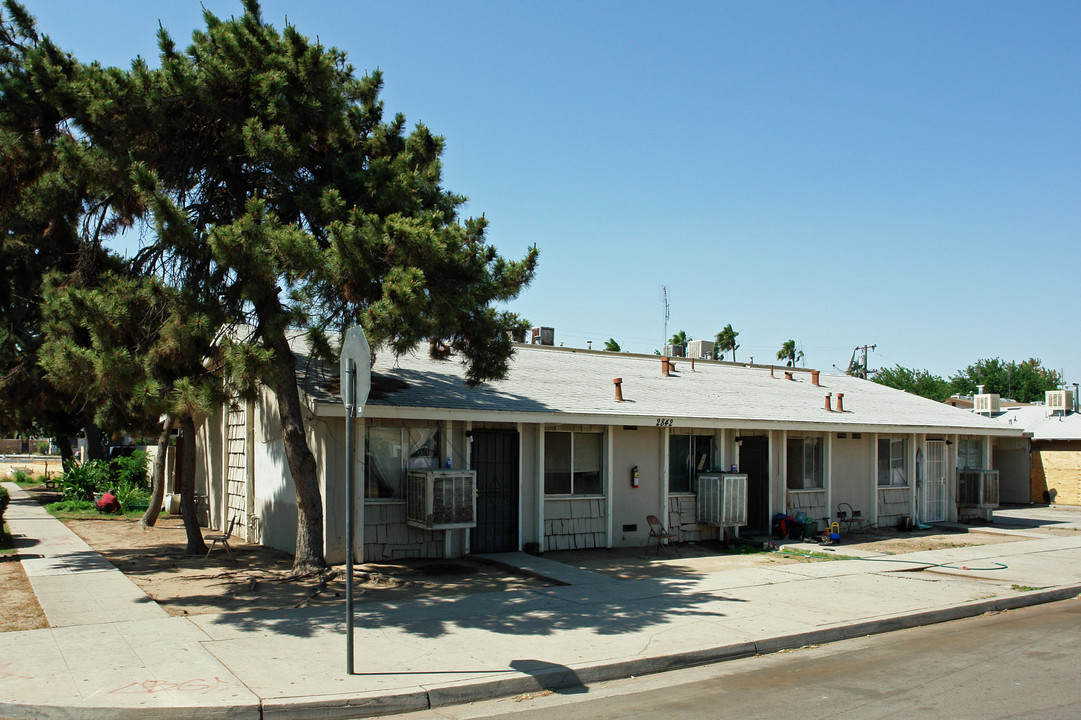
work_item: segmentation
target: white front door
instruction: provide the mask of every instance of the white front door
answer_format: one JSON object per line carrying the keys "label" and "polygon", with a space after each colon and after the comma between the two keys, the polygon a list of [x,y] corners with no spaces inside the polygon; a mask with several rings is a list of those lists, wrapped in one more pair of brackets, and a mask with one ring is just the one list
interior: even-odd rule
{"label": "white front door", "polygon": [[924,523],[939,522],[946,520],[947,478],[948,467],[946,442],[942,441],[927,441],[925,445],[926,451],[926,459],[924,463],[923,477],[919,479],[920,485],[918,499],[919,503],[918,514],[919,521]]}

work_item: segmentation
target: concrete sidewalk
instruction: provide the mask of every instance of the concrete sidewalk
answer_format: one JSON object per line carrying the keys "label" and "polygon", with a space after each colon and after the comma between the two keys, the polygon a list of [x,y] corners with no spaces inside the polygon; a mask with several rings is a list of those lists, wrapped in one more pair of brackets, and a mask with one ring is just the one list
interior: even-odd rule
{"label": "concrete sidewalk", "polygon": [[[838,562],[804,563],[648,580],[621,581],[519,553],[492,558],[568,584],[525,591],[480,594],[396,603],[364,603],[356,606],[355,675],[345,675],[344,608],[168,617],[105,561],[64,534],[67,530],[12,484],[12,503],[7,515],[34,586],[53,628],[0,634],[0,716],[90,718],[198,716],[240,718],[275,717],[347,718],[406,711],[628,676],[848,638],[1077,596],[1081,591],[1081,532],[1042,536],[1035,520],[1015,542]],[[96,608],[89,614],[68,606]]]}

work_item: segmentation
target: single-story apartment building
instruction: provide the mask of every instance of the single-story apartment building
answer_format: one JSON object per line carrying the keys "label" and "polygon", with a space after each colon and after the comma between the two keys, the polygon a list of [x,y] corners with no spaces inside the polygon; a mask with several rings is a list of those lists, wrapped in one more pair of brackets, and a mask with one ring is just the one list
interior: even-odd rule
{"label": "single-story apartment building", "polygon": [[[1023,482],[1003,484],[1002,502],[1027,502],[1081,505],[1081,415],[1078,411],[1077,390],[1060,389],[1046,392],[1043,404],[999,407],[992,415],[996,420],[1015,428],[1023,428],[1027,437],[1024,453],[1004,453],[996,457],[996,468],[1001,467],[1004,478],[1018,476]],[[1016,492],[1006,493],[1007,485],[1017,485]]]}
{"label": "single-story apartment building", "polygon": [[[366,561],[459,555],[471,552],[537,551],[646,545],[649,515],[656,515],[683,540],[715,539],[724,529],[701,521],[699,487],[702,472],[746,475],[744,532],[768,532],[775,513],[804,513],[821,524],[844,504],[874,526],[958,519],[958,467],[992,468],[996,444],[1022,439],[1021,428],[853,377],[796,368],[648,356],[521,343],[505,379],[469,388],[459,361],[430,359],[426,347],[400,357],[380,351],[372,370],[371,393],[356,424],[356,557]],[[266,388],[255,401],[234,403],[200,423],[198,483],[209,498],[212,523],[222,527],[234,516],[248,540],[290,551],[295,547],[296,505],[273,394]],[[325,551],[328,562],[343,562],[345,551],[346,410],[339,398],[338,369],[322,368],[296,340],[309,443],[317,460],[325,513]],[[408,473],[442,469],[475,472],[475,526],[432,530],[407,521]]]}

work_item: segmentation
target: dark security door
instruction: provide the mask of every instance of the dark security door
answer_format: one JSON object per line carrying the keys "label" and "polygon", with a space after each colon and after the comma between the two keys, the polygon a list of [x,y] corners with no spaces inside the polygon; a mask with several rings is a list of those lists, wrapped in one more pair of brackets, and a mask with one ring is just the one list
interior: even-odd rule
{"label": "dark security door", "polygon": [[768,532],[770,527],[768,482],[769,474],[769,441],[767,436],[755,437],[743,436],[739,445],[739,469],[741,473],[746,473],[748,477],[747,499],[748,505],[748,529],[754,531],[763,531]]}
{"label": "dark security door", "polygon": [[471,454],[472,469],[477,472],[477,525],[472,532],[470,546],[473,553],[513,552],[518,550],[519,480],[519,435],[514,431],[473,430]]}

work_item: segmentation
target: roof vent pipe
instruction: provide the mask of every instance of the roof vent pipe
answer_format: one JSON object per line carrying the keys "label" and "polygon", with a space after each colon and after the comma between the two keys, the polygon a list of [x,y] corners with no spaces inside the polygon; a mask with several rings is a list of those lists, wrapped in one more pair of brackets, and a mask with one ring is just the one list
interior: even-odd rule
{"label": "roof vent pipe", "polygon": [[771,372],[771,378],[774,378],[775,376],[774,372],[774,368],[771,364],[770,368]]}
{"label": "roof vent pipe", "polygon": [[670,372],[670,358],[665,356],[666,357],[661,357],[661,370],[663,375],[669,376]]}
{"label": "roof vent pipe", "polygon": [[615,378],[613,381],[615,389],[615,400],[618,402],[622,402],[624,401],[621,388],[622,378]]}
{"label": "roof vent pipe", "polygon": [[695,373],[695,368],[694,366],[695,362],[695,358],[692,356],[690,359],[691,367],[691,371]]}
{"label": "roof vent pipe", "polygon": [[829,412],[832,412],[831,401],[832,393],[827,393],[825,396],[825,405],[824,409]]}
{"label": "roof vent pipe", "polygon": [[844,412],[843,401],[844,393],[838,392],[836,398],[837,396],[837,412]]}
{"label": "roof vent pipe", "polygon": [[794,380],[793,373],[791,372],[786,371],[784,374],[786,380],[790,380],[790,381]]}
{"label": "roof vent pipe", "polygon": [[815,386],[820,386],[820,371],[816,370],[811,370],[812,384]]}

